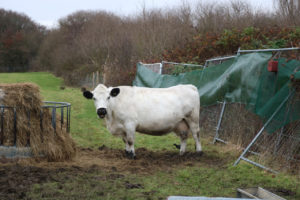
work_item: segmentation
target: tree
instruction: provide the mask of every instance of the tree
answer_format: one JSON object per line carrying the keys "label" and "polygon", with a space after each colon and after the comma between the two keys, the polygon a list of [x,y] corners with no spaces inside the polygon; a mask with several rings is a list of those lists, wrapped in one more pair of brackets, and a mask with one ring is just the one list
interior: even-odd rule
{"label": "tree", "polygon": [[0,71],[10,71],[8,72],[17,71],[28,71],[31,67],[31,63],[37,54],[40,44],[44,37],[46,33],[45,27],[36,24],[28,17],[22,14],[2,9],[0,9]]}
{"label": "tree", "polygon": [[275,3],[277,3],[278,11],[280,16],[283,17],[284,21],[284,23],[286,23],[293,26],[299,26],[300,24],[300,0],[274,0]]}

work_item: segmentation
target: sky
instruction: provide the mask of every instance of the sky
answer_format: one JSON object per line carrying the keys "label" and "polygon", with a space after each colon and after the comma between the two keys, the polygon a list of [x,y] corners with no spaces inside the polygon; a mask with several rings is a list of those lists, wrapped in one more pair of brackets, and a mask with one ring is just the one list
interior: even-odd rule
{"label": "sky", "polygon": [[[194,5],[200,1],[205,2],[209,2],[211,0],[0,0],[0,8],[2,8],[25,14],[37,23],[47,26],[49,28],[55,27],[58,23],[58,20],[80,10],[103,10],[115,13],[115,14],[124,16],[133,15],[139,12],[145,6],[146,9],[159,8],[172,8],[181,5],[183,1],[187,2],[192,5]],[[267,9],[271,9],[273,6],[273,0],[243,0],[248,2],[256,8]],[[218,0],[224,2],[231,0]]]}

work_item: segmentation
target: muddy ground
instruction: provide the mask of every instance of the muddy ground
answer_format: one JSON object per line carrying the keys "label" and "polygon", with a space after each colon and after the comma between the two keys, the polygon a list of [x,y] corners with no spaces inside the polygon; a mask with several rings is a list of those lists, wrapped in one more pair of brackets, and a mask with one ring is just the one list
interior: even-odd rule
{"label": "muddy ground", "polygon": [[[149,174],[163,170],[171,170],[177,167],[199,165],[204,163],[210,165],[223,165],[227,162],[219,158],[210,156],[209,159],[205,154],[200,156],[194,152],[188,152],[183,156],[179,156],[178,151],[167,151],[153,152],[144,148],[140,148],[136,150],[137,159],[131,160],[126,157],[123,150],[106,148],[106,146],[102,146],[97,149],[85,148],[79,148],[76,157],[72,161],[64,162],[48,162],[42,159],[22,159],[14,160],[3,158],[0,159],[0,199],[28,199],[25,192],[29,191],[34,184],[40,184],[53,181],[63,183],[68,180],[75,178],[75,176],[103,171],[108,175],[104,179],[111,179],[122,178],[123,174]],[[130,183],[126,183],[126,187],[131,188],[139,187],[139,185],[135,185]],[[60,173],[60,177],[56,175]]]}
{"label": "muddy ground", "polygon": [[[217,152],[206,153],[200,156],[194,152],[188,152],[183,156],[179,156],[177,151],[167,151],[153,152],[143,148],[136,149],[137,156],[136,160],[129,160],[125,155],[124,150],[112,149],[102,146],[97,149],[83,148],[79,148],[76,157],[72,161],[64,162],[50,162],[40,159],[26,159],[12,160],[4,158],[0,158],[0,199],[30,199],[27,194],[31,189],[34,184],[40,184],[50,182],[57,182],[63,184],[68,181],[74,179],[78,176],[100,172],[104,172],[105,176],[97,177],[103,181],[118,179],[131,174],[141,174],[150,175],[158,171],[170,171],[177,167],[192,166],[212,166],[221,168],[225,166],[230,159],[227,158],[232,155],[225,156],[227,159],[219,157]],[[138,188],[143,186],[133,183],[125,182],[125,187],[128,189]]]}

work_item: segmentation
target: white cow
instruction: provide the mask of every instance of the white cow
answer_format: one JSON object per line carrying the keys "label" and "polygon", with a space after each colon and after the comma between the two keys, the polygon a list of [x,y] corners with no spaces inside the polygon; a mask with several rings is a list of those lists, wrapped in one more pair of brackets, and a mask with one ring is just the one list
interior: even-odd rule
{"label": "white cow", "polygon": [[93,99],[96,108],[96,112],[100,118],[105,118],[107,129],[114,135],[122,137],[124,142],[126,145],[126,155],[131,158],[135,158],[134,144],[135,134],[136,130],[141,133],[157,136],[160,136],[174,131],[181,139],[180,151],[180,155],[184,154],[186,147],[186,141],[188,137],[188,132],[191,131],[196,145],[196,151],[202,154],[202,150],[199,138],[200,133],[199,124],[199,119],[200,101],[198,92],[196,87],[192,85],[179,85],[167,88],[150,88],[130,86],[109,87],[108,89],[104,84],[100,84],[91,92],[84,89],[82,94],[88,99]]}

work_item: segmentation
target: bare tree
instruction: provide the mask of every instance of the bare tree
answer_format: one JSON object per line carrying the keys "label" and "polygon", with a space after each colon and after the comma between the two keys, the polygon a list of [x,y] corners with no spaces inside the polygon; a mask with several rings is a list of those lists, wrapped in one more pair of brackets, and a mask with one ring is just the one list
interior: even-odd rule
{"label": "bare tree", "polygon": [[286,23],[292,26],[296,26],[300,24],[300,18],[299,20],[300,14],[300,0],[274,0],[274,2],[277,6],[278,10],[278,14],[283,18],[285,24]]}

